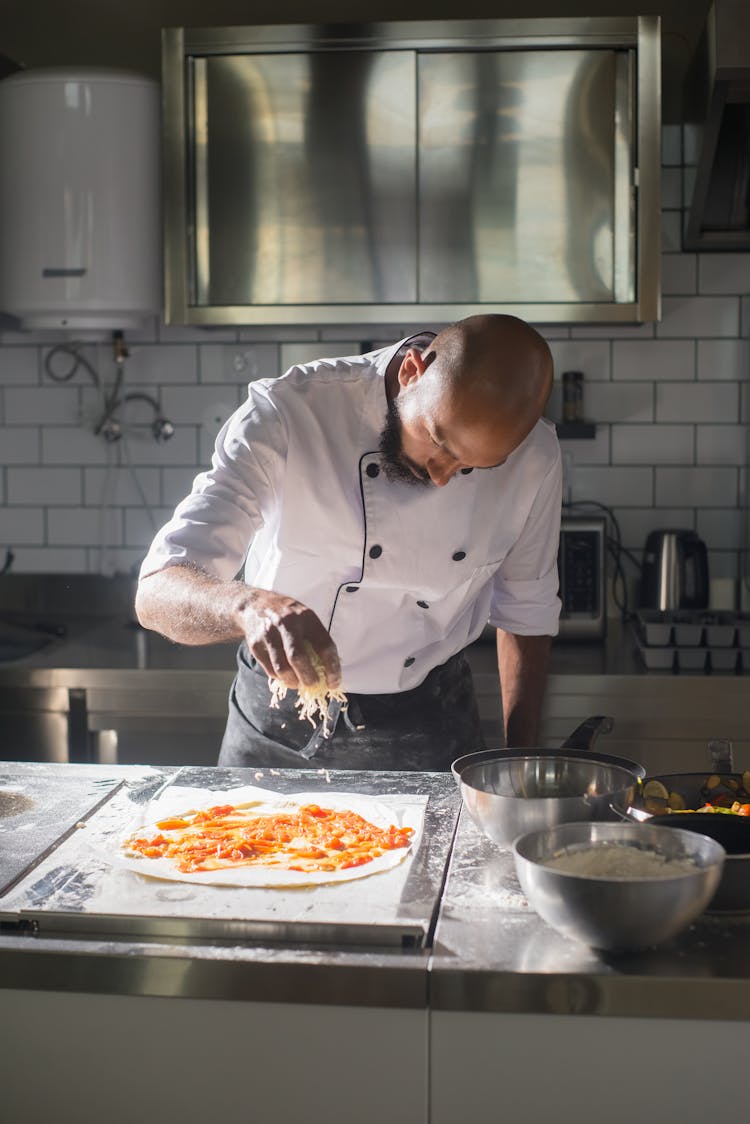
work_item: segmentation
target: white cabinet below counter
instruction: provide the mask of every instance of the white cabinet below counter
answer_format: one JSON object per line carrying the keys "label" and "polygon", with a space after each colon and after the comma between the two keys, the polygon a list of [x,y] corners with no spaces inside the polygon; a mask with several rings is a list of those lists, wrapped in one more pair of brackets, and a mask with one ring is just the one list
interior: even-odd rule
{"label": "white cabinet below counter", "polygon": [[[706,1040],[710,1034],[711,1052],[722,1058],[722,1072],[742,1072],[745,1066],[745,1026],[731,1021],[597,1017],[452,1011],[430,1011],[430,1124],[455,1124],[459,1121],[488,1124],[511,1120],[514,1124],[604,1124],[631,1124],[635,1120],[703,1124],[706,1120]],[[746,1093],[730,1081],[722,1090],[722,1116],[747,1118]]]}

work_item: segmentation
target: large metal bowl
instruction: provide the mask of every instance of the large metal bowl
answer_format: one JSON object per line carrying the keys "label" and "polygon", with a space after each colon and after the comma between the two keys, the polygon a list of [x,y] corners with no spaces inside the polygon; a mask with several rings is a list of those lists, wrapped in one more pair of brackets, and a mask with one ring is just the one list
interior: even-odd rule
{"label": "large metal bowl", "polygon": [[626,759],[597,753],[562,749],[542,751],[489,751],[458,759],[452,767],[465,807],[479,828],[498,845],[509,848],[516,836],[533,830],[552,827],[561,823],[615,819],[622,816],[632,804],[639,779],[645,775],[645,767]]}
{"label": "large metal bowl", "polygon": [[[616,952],[636,950],[664,942],[688,926],[708,905],[721,879],[725,852],[715,840],[692,832],[650,825],[603,823],[573,823],[527,833],[514,841],[513,850],[519,882],[532,908],[557,932],[596,948]],[[666,877],[604,877],[568,873],[545,865],[554,855],[600,843],[614,843],[657,852],[668,858],[689,858],[695,863],[695,870]]]}

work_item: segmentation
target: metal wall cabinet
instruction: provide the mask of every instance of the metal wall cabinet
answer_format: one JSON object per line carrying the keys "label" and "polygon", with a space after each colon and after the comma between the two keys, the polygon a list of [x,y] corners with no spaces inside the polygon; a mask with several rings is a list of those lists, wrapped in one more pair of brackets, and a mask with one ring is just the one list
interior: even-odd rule
{"label": "metal wall cabinet", "polygon": [[413,22],[334,27],[294,25],[220,29],[166,29],[163,36],[165,194],[166,315],[168,322],[199,324],[441,323],[479,312],[504,311],[545,322],[635,322],[659,318],[660,29],[658,17],[612,19]]}

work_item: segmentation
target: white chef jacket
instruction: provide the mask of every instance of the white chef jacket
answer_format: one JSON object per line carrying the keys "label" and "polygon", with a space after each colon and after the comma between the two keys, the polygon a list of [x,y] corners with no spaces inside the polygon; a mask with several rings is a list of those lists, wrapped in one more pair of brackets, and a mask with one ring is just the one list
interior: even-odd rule
{"label": "white chef jacket", "polygon": [[561,454],[553,425],[542,419],[503,465],[490,469],[463,469],[443,487],[390,481],[380,467],[379,440],[387,415],[385,369],[406,341],[364,355],[320,360],[291,367],[282,377],[251,382],[247,399],[218,433],[211,469],[196,476],[191,493],[157,534],[142,565],[141,576],[187,561],[222,579],[233,579],[244,565],[244,580],[250,585],[287,594],[313,609],[334,639],[340,656],[343,690],[358,693],[397,693],[418,686],[430,671],[478,637],[487,623],[513,633],[527,635],[557,634],[559,611],[557,557],[561,504]]}

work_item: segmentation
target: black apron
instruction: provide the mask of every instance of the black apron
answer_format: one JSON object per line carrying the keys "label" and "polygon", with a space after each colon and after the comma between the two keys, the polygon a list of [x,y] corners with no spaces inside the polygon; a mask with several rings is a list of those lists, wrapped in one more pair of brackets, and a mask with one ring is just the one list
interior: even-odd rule
{"label": "black apron", "polygon": [[407,692],[388,694],[349,694],[348,704],[330,703],[327,719],[315,727],[299,717],[295,704],[297,693],[290,690],[277,709],[271,709],[268,677],[242,642],[237,653],[238,671],[230,691],[228,719],[217,764],[229,767],[363,769],[445,771],[458,756],[484,748],[471,671],[463,652],[431,671],[421,685]]}

